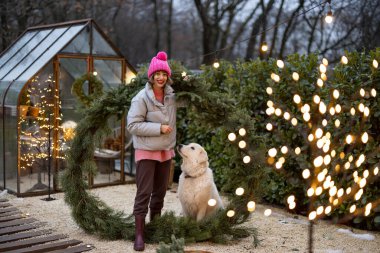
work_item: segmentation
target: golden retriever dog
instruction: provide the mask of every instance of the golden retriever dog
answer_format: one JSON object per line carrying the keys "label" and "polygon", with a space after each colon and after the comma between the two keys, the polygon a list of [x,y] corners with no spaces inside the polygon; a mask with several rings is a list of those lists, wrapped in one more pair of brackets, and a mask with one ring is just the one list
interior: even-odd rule
{"label": "golden retriever dog", "polygon": [[[187,145],[179,145],[177,149],[183,160],[181,167],[182,172],[179,178],[178,194],[182,207],[183,215],[194,219],[198,222],[214,213],[218,208],[222,208],[224,207],[213,179],[213,174],[209,166],[207,153],[202,146],[196,143],[191,143]],[[211,206],[208,203],[210,199],[214,200],[215,205]]]}

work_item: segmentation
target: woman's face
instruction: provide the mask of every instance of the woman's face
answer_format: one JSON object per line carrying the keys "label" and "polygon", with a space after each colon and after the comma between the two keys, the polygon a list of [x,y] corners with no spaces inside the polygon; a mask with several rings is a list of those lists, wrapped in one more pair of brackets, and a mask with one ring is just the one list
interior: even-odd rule
{"label": "woman's face", "polygon": [[153,86],[157,88],[164,88],[165,85],[168,79],[168,76],[166,72],[164,71],[158,71],[154,73],[154,82]]}

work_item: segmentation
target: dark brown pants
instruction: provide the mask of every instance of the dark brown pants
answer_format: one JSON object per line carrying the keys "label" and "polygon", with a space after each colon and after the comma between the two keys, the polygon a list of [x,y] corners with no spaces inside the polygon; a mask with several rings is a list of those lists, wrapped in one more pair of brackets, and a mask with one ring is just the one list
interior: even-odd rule
{"label": "dark brown pants", "polygon": [[145,216],[148,212],[148,204],[151,211],[152,212],[156,213],[160,212],[163,207],[164,198],[166,194],[171,163],[171,160],[161,162],[153,160],[139,160],[136,165],[136,181],[137,191],[135,199],[133,215]]}

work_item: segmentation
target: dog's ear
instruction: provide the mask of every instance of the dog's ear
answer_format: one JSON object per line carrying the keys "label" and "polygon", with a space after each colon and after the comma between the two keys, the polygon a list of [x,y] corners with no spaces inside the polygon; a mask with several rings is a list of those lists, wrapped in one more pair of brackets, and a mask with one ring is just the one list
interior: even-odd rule
{"label": "dog's ear", "polygon": [[198,164],[208,162],[208,157],[206,151],[202,150],[200,153],[198,158],[196,159]]}

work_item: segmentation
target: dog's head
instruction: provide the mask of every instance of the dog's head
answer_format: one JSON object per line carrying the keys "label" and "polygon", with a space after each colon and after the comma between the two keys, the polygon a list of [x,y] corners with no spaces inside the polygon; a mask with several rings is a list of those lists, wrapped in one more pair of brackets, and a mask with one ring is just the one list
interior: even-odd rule
{"label": "dog's head", "polygon": [[207,170],[208,166],[208,158],[207,153],[202,146],[196,143],[191,143],[187,145],[180,144],[177,148],[178,152],[181,156],[183,160],[181,168],[183,172],[185,172],[187,175],[192,177],[196,177],[202,174]]}

